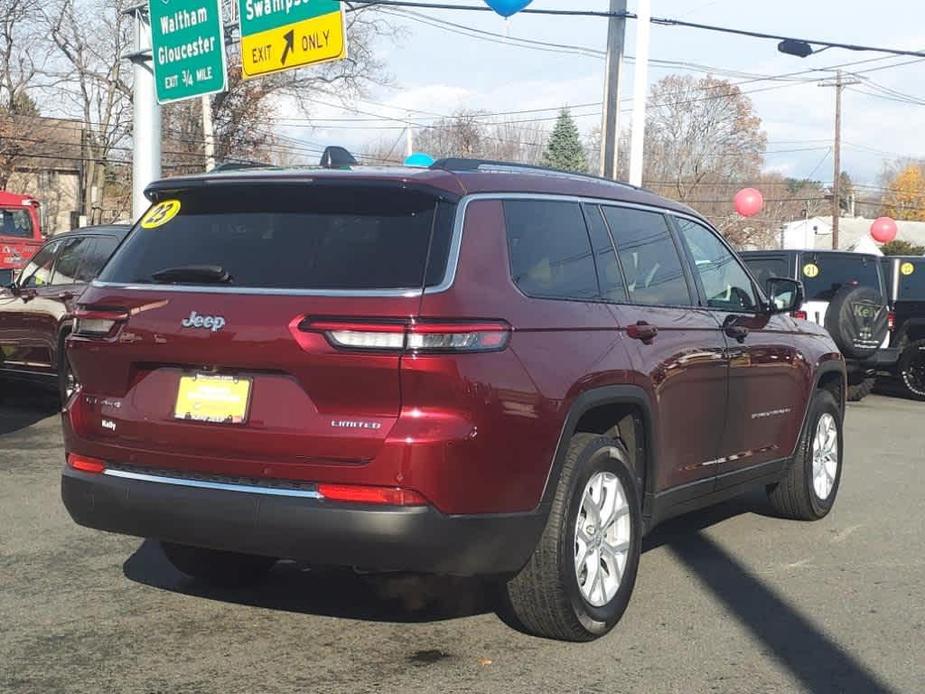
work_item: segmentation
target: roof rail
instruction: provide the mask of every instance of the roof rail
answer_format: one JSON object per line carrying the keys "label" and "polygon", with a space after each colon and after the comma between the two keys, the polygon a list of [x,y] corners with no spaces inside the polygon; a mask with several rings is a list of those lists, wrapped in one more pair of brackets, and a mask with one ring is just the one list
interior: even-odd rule
{"label": "roof rail", "polygon": [[494,171],[520,170],[541,174],[589,179],[608,183],[632,189],[640,190],[642,189],[625,182],[588,174],[522,163],[491,160],[460,158],[444,158],[435,162],[430,168],[452,172]]}
{"label": "roof rail", "polygon": [[246,160],[230,160],[219,163],[212,169],[210,173],[219,173],[229,171],[263,168],[276,168],[271,164]]}

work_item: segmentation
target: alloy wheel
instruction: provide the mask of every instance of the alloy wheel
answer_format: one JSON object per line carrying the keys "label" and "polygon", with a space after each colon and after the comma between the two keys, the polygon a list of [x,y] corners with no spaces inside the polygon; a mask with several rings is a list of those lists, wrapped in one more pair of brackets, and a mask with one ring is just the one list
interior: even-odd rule
{"label": "alloy wheel", "polygon": [[576,575],[580,591],[584,599],[594,607],[602,607],[612,600],[620,587],[627,562],[631,539],[631,520],[630,507],[623,485],[617,476],[609,472],[596,472],[589,480],[582,495],[575,528],[575,549],[574,558]]}
{"label": "alloy wheel", "polygon": [[812,447],[813,473],[813,487],[816,495],[819,499],[824,501],[828,499],[834,488],[838,469],[839,449],[838,430],[834,417],[828,413],[824,413],[818,421]]}

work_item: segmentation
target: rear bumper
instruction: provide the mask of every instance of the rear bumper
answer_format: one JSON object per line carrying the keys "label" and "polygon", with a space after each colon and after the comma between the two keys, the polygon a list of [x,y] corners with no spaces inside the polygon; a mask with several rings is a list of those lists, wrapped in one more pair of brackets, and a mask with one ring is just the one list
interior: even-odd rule
{"label": "rear bumper", "polygon": [[864,360],[850,361],[847,364],[850,371],[853,365],[855,369],[866,369],[870,370],[879,369],[888,369],[894,366],[898,361],[900,354],[900,349],[891,347],[889,348],[880,348],[870,357]]}
{"label": "rear bumper", "polygon": [[528,560],[543,529],[545,518],[540,512],[496,515],[448,516],[428,507],[378,507],[334,503],[319,499],[231,489],[193,488],[163,481],[153,482],[80,472],[66,467],[62,479],[62,500],[76,523],[100,530],[191,545],[260,555],[304,560],[315,565],[358,567],[371,570],[470,575],[516,573]]}

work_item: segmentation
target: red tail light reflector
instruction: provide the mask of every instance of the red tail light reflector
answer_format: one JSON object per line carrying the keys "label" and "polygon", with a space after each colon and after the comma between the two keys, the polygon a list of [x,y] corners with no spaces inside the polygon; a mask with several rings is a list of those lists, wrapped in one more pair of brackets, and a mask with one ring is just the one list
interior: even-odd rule
{"label": "red tail light reflector", "polygon": [[78,309],[75,313],[73,325],[73,334],[77,336],[102,338],[109,336],[117,324],[127,320],[129,313],[119,310],[106,310]]}
{"label": "red tail light reflector", "polygon": [[895,327],[895,313],[892,311],[888,311],[888,327],[889,331],[893,331]]}
{"label": "red tail light reflector", "polygon": [[801,320],[808,320],[808,313],[802,310],[798,310],[791,313],[792,317]]}
{"label": "red tail light reflector", "polygon": [[415,321],[365,321],[330,319],[307,319],[294,321],[292,327],[296,339],[305,346],[298,333],[321,332],[333,347],[348,349],[401,352],[447,353],[480,352],[502,350],[507,346],[511,331],[510,325],[503,321],[461,321],[457,322]]}
{"label": "red tail light reflector", "polygon": [[321,483],[317,485],[317,490],[326,500],[342,502],[347,502],[380,505],[407,506],[420,506],[427,505],[427,501],[418,493],[408,489],[384,487],[331,484]]}
{"label": "red tail light reflector", "polygon": [[70,453],[67,456],[67,463],[69,467],[79,471],[98,474],[104,472],[106,468],[105,462],[96,458]]}

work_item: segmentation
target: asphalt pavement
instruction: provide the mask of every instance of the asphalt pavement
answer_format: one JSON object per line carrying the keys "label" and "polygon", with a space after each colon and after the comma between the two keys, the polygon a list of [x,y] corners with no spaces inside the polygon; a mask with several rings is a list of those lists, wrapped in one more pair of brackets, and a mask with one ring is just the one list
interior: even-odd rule
{"label": "asphalt pavement", "polygon": [[609,636],[590,644],[566,644],[529,637],[511,629],[493,613],[490,587],[476,580],[356,575],[351,572],[316,572],[295,563],[280,563],[260,588],[232,591],[208,588],[182,576],[169,566],[155,543],[92,531],[72,524],[60,502],[58,481],[63,459],[60,425],[52,399],[0,382],[0,692],[502,692],[506,694],[545,692],[924,692],[925,681],[925,404],[876,395],[850,407],[846,427],[847,451],[839,500],[828,518],[813,524],[776,519],[759,493],[666,523],[647,538],[634,596],[622,623]]}

